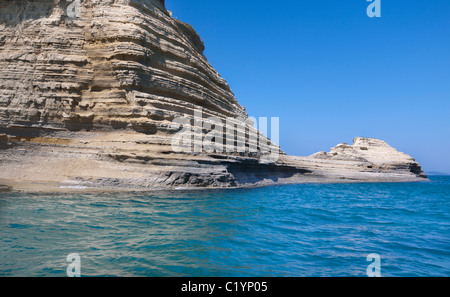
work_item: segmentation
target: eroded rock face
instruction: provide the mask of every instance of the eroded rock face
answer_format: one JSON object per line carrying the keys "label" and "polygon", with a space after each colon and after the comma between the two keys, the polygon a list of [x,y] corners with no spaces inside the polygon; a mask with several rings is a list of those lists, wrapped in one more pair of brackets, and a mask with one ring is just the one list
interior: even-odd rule
{"label": "eroded rock face", "polygon": [[[184,117],[194,120],[194,111],[201,109],[204,118],[215,117],[223,121],[227,119],[249,119],[246,111],[237,101],[228,84],[207,61],[202,40],[191,26],[171,17],[162,0],[83,0],[76,16],[69,12],[70,2],[55,0],[0,0],[0,145],[1,161],[0,184],[8,184],[17,189],[83,188],[116,189],[162,189],[184,187],[233,187],[290,182],[341,180],[332,173],[337,159],[350,167],[349,172],[357,174],[362,167],[347,165],[353,162],[372,164],[372,172],[377,174],[388,167],[393,172],[400,172],[400,176],[388,176],[394,181],[419,179],[424,176],[419,166],[407,171],[406,167],[414,162],[395,153],[396,162],[386,162],[395,152],[384,146],[360,140],[352,147],[334,148],[332,153],[306,158],[285,156],[282,150],[280,160],[272,164],[263,164],[261,157],[267,143],[258,143],[256,152],[240,153],[176,153],[171,146],[171,139],[177,131],[171,124],[175,118]],[[253,127],[243,133],[259,133]],[[379,180],[364,175],[360,180]],[[248,140],[245,145],[250,146],[252,140]],[[203,136],[209,131],[201,130]]]}
{"label": "eroded rock face", "polygon": [[164,122],[182,114],[192,114],[194,108],[201,106],[206,114],[222,117],[227,116],[247,116],[243,107],[239,105],[226,81],[216,72],[203,55],[203,42],[191,26],[170,17],[164,6],[164,1],[111,1],[100,0],[82,1],[78,18],[68,18],[66,1],[47,0],[30,2],[25,0],[9,1],[1,0],[1,38],[0,71],[2,86],[0,91],[2,120],[4,124],[60,128],[76,131],[117,126],[121,123],[152,123],[163,132]]}
{"label": "eroded rock face", "polygon": [[403,173],[416,175],[420,178],[427,178],[420,165],[412,157],[393,148],[384,141],[372,138],[356,137],[352,146],[344,143],[332,148],[330,152],[320,152],[311,156],[312,159],[335,161],[350,161],[359,162],[365,165],[369,171],[391,173],[395,173],[399,174]]}

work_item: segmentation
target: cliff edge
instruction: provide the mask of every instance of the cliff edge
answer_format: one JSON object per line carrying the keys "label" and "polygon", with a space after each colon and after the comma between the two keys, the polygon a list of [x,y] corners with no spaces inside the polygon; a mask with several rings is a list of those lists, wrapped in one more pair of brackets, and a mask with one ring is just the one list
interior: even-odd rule
{"label": "cliff edge", "polygon": [[[427,180],[419,164],[380,141],[358,138],[353,146],[340,145],[328,153],[320,153],[310,157],[290,157],[253,127],[244,107],[239,104],[228,84],[209,63],[203,53],[205,45],[193,27],[171,17],[162,0],[76,1],[43,0],[39,1],[15,0],[0,0],[0,149],[1,159],[0,184],[6,185],[3,189],[55,191],[96,189],[103,190],[144,190],[184,188],[225,188],[300,182],[403,181]],[[203,139],[217,140],[222,138],[222,133],[216,134],[219,121],[230,121],[236,128],[232,135],[232,143],[242,143],[243,151],[198,150],[190,141],[181,143],[193,150],[174,150],[173,139],[180,131],[181,126],[172,124],[182,118],[192,126],[191,132]],[[199,128],[196,124],[199,111],[202,117],[213,122]],[[277,159],[269,163],[265,158],[266,151],[276,152]]]}

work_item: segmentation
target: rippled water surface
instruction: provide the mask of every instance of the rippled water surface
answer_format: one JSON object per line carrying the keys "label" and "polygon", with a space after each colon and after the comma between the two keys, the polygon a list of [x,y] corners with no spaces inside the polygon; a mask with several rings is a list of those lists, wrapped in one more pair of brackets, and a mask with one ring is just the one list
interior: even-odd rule
{"label": "rippled water surface", "polygon": [[81,258],[81,273],[85,276],[365,276],[368,263],[366,258],[371,252],[381,255],[382,276],[450,276],[450,177],[434,177],[430,183],[376,184],[296,185],[251,189],[221,191],[112,194],[56,194],[52,195],[12,193],[0,193],[0,276],[66,276],[67,254],[78,253]]}

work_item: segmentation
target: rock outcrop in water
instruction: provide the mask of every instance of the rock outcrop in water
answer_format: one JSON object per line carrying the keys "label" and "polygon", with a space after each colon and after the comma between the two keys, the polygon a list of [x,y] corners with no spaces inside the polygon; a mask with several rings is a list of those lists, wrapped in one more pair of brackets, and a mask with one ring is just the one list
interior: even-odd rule
{"label": "rock outcrop in water", "polygon": [[354,140],[353,145],[344,144],[340,144],[333,148],[328,152],[320,152],[308,157],[300,157],[286,156],[287,163],[310,169],[315,176],[321,176],[326,179],[349,181],[373,181],[386,182],[405,181],[426,180],[427,178],[420,165],[410,156],[398,151],[390,146],[386,142],[372,138],[365,138],[359,137]]}
{"label": "rock outcrop in water", "polygon": [[[162,0],[97,0],[68,2],[56,0],[0,0],[0,148],[1,160],[0,183],[22,190],[44,190],[88,188],[105,189],[161,189],[185,187],[238,187],[281,183],[355,181],[413,181],[426,179],[419,165],[410,158],[375,140],[358,139],[353,146],[340,145],[328,153],[322,153],[309,157],[289,157],[276,147],[281,156],[276,163],[264,161],[264,152],[275,146],[250,125],[234,135],[237,142],[243,141],[246,147],[255,147],[257,151],[235,152],[175,152],[171,146],[174,135],[181,130],[172,125],[175,118],[186,117],[192,124],[195,120],[195,111],[200,109],[204,118],[215,118],[224,122],[228,119],[249,121],[245,110],[237,101],[227,82],[218,74],[203,55],[204,43],[191,26],[171,17]],[[212,129],[201,129],[196,132],[205,137]],[[257,138],[248,138],[250,134],[256,134]]]}

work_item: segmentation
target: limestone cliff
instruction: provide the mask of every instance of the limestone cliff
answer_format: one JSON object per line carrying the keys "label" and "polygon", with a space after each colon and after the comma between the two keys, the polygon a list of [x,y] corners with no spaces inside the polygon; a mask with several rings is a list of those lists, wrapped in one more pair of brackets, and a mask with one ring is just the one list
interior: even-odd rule
{"label": "limestone cliff", "polygon": [[231,116],[246,116],[245,110],[237,101],[225,80],[217,73],[202,54],[204,47],[200,38],[191,26],[170,17],[164,6],[164,1],[138,0],[123,1],[103,0],[81,1],[79,17],[68,18],[66,1],[49,0],[33,1],[20,0],[12,1],[1,0],[0,72],[2,85],[0,92],[3,125],[37,126],[41,129],[65,129],[69,131],[90,131],[96,128],[125,128],[129,126],[140,132],[145,130],[150,134],[155,131],[166,132],[167,128],[164,124],[180,114],[189,114],[200,105],[206,114],[220,117]]}
{"label": "limestone cliff", "polygon": [[[424,177],[419,165],[407,157],[395,154],[395,161],[388,158],[395,151],[360,140],[352,147],[335,148],[330,154],[321,154],[306,158],[286,156],[277,146],[281,157],[278,162],[270,164],[262,160],[263,152],[273,144],[251,126],[237,134],[237,141],[243,137],[246,147],[256,147],[256,152],[199,152],[185,153],[175,152],[171,145],[172,138],[179,130],[172,125],[174,119],[184,117],[194,122],[195,111],[200,109],[204,117],[214,117],[224,121],[228,119],[249,119],[246,111],[237,101],[228,84],[208,62],[203,53],[205,47],[202,40],[191,26],[171,17],[162,0],[90,0],[80,1],[38,0],[0,0],[0,145],[1,163],[0,183],[19,189],[91,188],[108,189],[160,189],[183,187],[234,187],[287,182],[324,181],[345,179],[352,180],[363,171],[362,181],[385,180],[393,181],[420,180]],[[349,167],[347,176],[336,177],[333,170],[336,166]],[[208,135],[208,129],[200,129],[199,134]],[[256,139],[244,137],[256,133]],[[385,175],[395,171],[397,175]]]}

